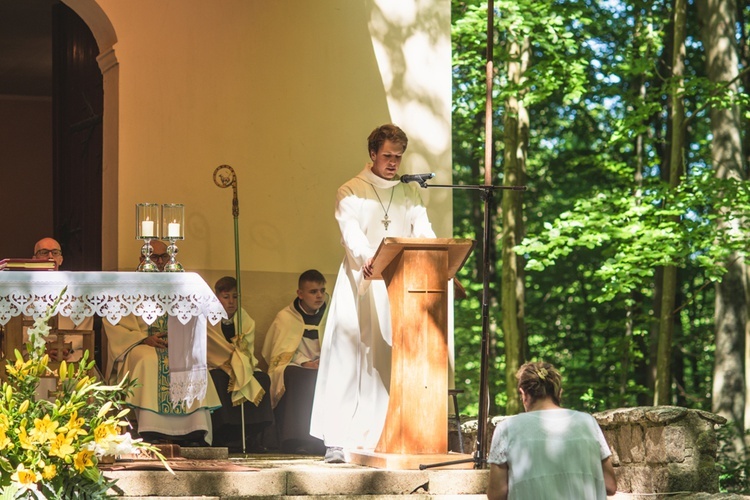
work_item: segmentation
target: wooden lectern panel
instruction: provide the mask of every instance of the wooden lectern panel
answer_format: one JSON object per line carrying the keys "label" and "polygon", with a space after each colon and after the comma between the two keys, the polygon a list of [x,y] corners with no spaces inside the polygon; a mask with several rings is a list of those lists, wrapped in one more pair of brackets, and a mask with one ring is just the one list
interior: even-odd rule
{"label": "wooden lectern panel", "polygon": [[448,301],[448,282],[466,260],[474,244],[472,240],[385,238],[374,258],[374,279],[383,278],[388,290],[392,327],[392,364],[389,406],[385,425],[375,452],[389,454],[439,455],[448,453],[448,350],[447,327]]}
{"label": "wooden lectern panel", "polygon": [[22,353],[24,349],[23,335],[24,319],[22,316],[15,316],[10,318],[6,325],[0,327],[0,331],[2,334],[2,344],[0,356],[2,356],[0,363],[0,380],[6,381],[6,361],[15,362],[15,349]]}
{"label": "wooden lectern panel", "polygon": [[377,451],[391,453],[409,453],[428,454],[447,453],[447,426],[448,362],[447,339],[447,282],[446,273],[448,257],[445,251],[408,250],[401,253],[384,272],[389,294],[395,298],[390,307],[393,329],[392,361],[389,411]]}

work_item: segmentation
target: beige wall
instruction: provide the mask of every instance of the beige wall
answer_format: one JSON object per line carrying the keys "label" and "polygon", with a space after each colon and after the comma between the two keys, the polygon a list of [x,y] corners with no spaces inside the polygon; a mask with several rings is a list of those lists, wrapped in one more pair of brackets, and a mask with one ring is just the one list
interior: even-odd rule
{"label": "beige wall", "polygon": [[2,236],[0,240],[0,258],[31,258],[35,242],[52,234],[53,225],[52,214],[52,106],[51,99],[14,96],[0,96],[0,212],[2,216]]}
{"label": "beige wall", "polygon": [[[185,240],[179,244],[181,262],[186,268],[200,273],[211,286],[219,276],[234,273],[234,222],[231,210],[232,191],[215,186],[211,175],[217,166],[229,163],[237,173],[240,210],[239,233],[243,303],[263,333],[275,315],[294,295],[298,273],[316,267],[333,281],[343,254],[333,215],[335,188],[357,173],[367,160],[366,137],[375,126],[392,120],[404,128],[411,140],[402,168],[406,172],[436,171],[439,183],[450,183],[451,156],[450,133],[450,0],[159,0],[66,0],[90,25],[106,57],[105,90],[105,184],[112,191],[105,203],[104,242],[116,256],[111,267],[129,271],[136,261],[141,242],[134,239],[136,202],[183,203],[186,208]],[[451,236],[451,197],[447,190],[423,190],[438,236]]]}

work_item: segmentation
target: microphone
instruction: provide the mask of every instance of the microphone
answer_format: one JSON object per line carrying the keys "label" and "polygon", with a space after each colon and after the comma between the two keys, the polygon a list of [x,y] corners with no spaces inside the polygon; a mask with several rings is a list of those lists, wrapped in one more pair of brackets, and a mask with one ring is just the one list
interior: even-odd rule
{"label": "microphone", "polygon": [[435,173],[424,173],[420,174],[413,174],[403,175],[399,178],[402,183],[417,182],[421,184],[425,183],[426,181],[435,177]]}

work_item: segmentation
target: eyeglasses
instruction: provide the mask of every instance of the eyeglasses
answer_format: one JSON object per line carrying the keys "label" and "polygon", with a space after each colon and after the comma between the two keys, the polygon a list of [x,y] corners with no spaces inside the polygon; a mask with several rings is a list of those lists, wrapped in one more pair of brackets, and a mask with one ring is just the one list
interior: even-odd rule
{"label": "eyeglasses", "polygon": [[168,253],[164,253],[160,254],[151,254],[150,258],[152,261],[163,260],[167,260],[169,257]]}
{"label": "eyeglasses", "polygon": [[62,255],[62,251],[59,249],[39,249],[35,254],[35,256],[42,257],[47,257],[50,255],[57,257]]}

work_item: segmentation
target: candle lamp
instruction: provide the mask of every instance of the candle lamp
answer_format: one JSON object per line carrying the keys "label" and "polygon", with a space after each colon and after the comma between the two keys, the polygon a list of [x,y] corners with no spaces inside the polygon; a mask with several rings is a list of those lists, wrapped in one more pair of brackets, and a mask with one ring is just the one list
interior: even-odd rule
{"label": "candle lamp", "polygon": [[158,237],[160,226],[160,205],[155,203],[140,203],[136,205],[136,239],[142,239],[144,242],[141,251],[143,257],[136,271],[145,272],[157,272],[158,268],[152,261],[150,257],[153,249],[150,243],[151,239]]}
{"label": "candle lamp", "polygon": [[184,268],[176,259],[178,251],[176,241],[184,239],[184,204],[164,204],[162,207],[162,238],[170,241],[167,250],[170,260],[164,267],[164,271],[171,272],[183,272]]}

